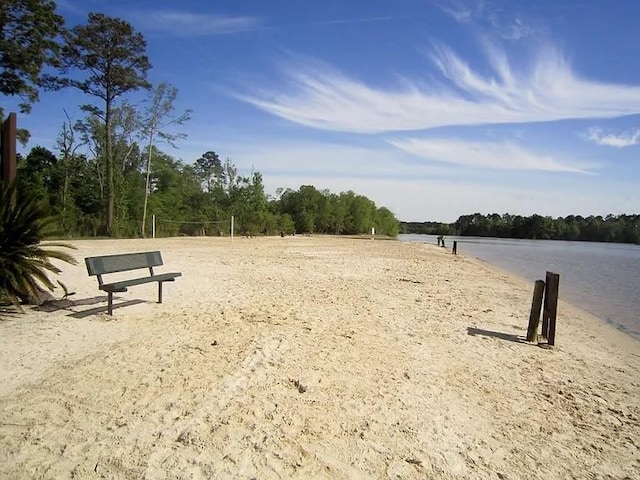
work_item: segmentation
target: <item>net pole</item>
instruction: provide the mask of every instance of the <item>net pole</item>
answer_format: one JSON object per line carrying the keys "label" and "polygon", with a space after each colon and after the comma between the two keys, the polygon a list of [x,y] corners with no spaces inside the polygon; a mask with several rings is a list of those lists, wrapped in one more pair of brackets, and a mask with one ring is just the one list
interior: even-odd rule
{"label": "net pole", "polygon": [[230,235],[232,241],[233,241],[234,231],[234,217],[232,214],[231,218]]}

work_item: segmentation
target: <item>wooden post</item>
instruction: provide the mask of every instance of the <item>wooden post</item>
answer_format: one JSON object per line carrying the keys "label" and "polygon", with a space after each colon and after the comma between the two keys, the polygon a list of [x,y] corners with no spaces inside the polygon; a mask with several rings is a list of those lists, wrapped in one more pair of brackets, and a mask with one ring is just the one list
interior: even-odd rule
{"label": "wooden post", "polygon": [[453,246],[452,253],[455,255],[457,255],[457,241],[453,241]]}
{"label": "wooden post", "polygon": [[543,319],[543,335],[547,340],[548,344],[553,346],[555,342],[557,307],[559,287],[559,274],[551,272],[546,272],[546,283],[544,300]]}
{"label": "wooden post", "polygon": [[1,130],[1,136],[0,140],[1,146],[0,156],[2,160],[2,168],[0,172],[0,179],[4,180],[8,183],[12,182],[16,176],[16,154],[17,118],[15,113],[10,113],[6,120],[2,123]]}
{"label": "wooden post", "polygon": [[528,327],[526,340],[530,342],[537,342],[538,332],[537,334],[540,319],[540,315],[542,308],[542,302],[545,286],[545,282],[542,280],[537,280],[535,283],[532,303]]}

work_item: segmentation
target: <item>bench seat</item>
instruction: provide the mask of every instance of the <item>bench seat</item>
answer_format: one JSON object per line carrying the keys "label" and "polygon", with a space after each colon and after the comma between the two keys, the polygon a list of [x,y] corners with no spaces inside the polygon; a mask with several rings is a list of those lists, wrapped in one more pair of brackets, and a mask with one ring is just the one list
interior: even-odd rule
{"label": "bench seat", "polygon": [[173,281],[182,274],[178,272],[166,273],[125,280],[101,285],[100,289],[107,292],[123,292],[127,291],[127,287],[137,285],[154,282],[158,282]]}

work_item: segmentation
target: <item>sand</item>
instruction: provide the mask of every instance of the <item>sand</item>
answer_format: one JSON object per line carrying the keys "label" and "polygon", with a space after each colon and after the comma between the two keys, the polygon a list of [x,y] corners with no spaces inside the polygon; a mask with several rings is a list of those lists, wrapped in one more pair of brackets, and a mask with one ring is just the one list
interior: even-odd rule
{"label": "sand", "polygon": [[[0,319],[0,478],[149,478],[203,478],[602,479],[640,479],[640,343],[574,307],[560,301],[555,348],[542,348],[524,341],[533,286],[477,260],[430,245],[395,242],[299,236],[283,238],[219,239],[201,238],[76,241],[78,266],[64,265],[61,278],[74,293],[70,299]],[[113,317],[106,316],[106,297],[87,274],[82,259],[86,256],[160,249],[166,264],[157,271],[181,271],[184,276],[164,286],[164,304],[156,304],[156,285],[141,285],[119,295]]]}

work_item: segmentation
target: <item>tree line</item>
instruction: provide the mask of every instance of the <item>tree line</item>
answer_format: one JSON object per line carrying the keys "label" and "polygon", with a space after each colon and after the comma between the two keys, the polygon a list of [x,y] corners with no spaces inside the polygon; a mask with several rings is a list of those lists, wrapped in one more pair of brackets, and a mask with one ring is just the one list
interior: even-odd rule
{"label": "tree line", "polygon": [[[55,153],[43,147],[36,147],[18,161],[18,195],[41,197],[55,215],[58,229],[68,236],[147,236],[150,232],[149,214],[167,221],[158,225],[158,234],[223,234],[226,228],[221,222],[235,216],[237,232],[244,234],[305,233],[362,234],[374,228],[381,234],[398,234],[399,222],[388,209],[378,207],[366,197],[350,192],[336,194],[304,185],[298,190],[280,190],[275,198],[265,194],[262,175],[256,171],[247,176],[239,175],[235,166],[229,159],[222,161],[214,151],[207,151],[191,165],[178,160],[159,150],[159,144],[172,145],[187,134],[173,132],[189,121],[191,111],[176,112],[174,106],[179,90],[165,82],[153,86],[146,78],[152,66],[146,54],[146,39],[126,21],[99,13],[89,13],[86,23],[67,29],[62,17],[57,14],[55,2],[48,0],[8,0],[0,5],[0,45],[2,56],[0,64],[0,95],[21,97],[21,112],[28,113],[41,90],[76,89],[85,95],[87,102],[79,106],[85,118],[73,120],[65,113],[57,140]],[[138,91],[149,92],[141,105],[135,105],[127,99]],[[29,133],[23,131],[20,138],[24,143]]]}
{"label": "tree line", "polygon": [[[160,236],[187,235],[229,235],[229,219],[234,216],[236,233],[243,235],[263,235],[303,233],[354,234],[370,233],[372,227],[378,234],[393,236],[398,235],[400,223],[386,207],[377,207],[372,200],[351,191],[336,193],[305,185],[296,190],[279,188],[274,197],[265,193],[262,174],[256,170],[247,176],[239,175],[236,167],[228,157],[224,162],[213,150],[207,152],[189,165],[153,147],[141,150],[134,144],[134,153],[118,166],[116,190],[116,230],[120,236],[150,236],[152,227],[151,222],[143,222],[144,209],[157,217],[156,234]],[[104,185],[99,159],[77,153],[65,158],[39,146],[32,149],[27,156],[18,158],[18,190],[24,196],[42,198],[55,217],[57,230],[69,237],[100,236],[105,234]],[[147,170],[148,159],[154,168]]]}
{"label": "tree line", "polygon": [[593,216],[583,217],[579,215],[571,215],[564,217],[553,218],[549,216],[534,215],[528,216],[512,215],[507,213],[500,215],[496,213],[485,215],[478,213],[460,216],[454,223],[424,222],[401,222],[401,232],[405,233],[491,237],[525,239],[542,239],[605,242],[630,243],[640,244],[640,215],[621,215]]}

